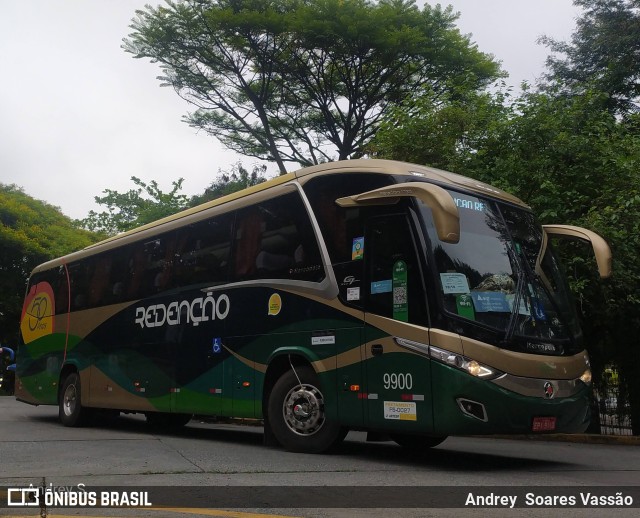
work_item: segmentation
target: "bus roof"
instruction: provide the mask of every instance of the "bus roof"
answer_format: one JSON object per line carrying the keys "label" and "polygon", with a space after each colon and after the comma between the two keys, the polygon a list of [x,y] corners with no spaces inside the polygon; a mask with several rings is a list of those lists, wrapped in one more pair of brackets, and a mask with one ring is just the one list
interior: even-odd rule
{"label": "bus roof", "polygon": [[[410,176],[438,183],[443,186],[448,186],[473,192],[480,195],[492,197],[527,208],[529,207],[518,198],[504,191],[474,179],[435,168],[398,161],[378,159],[357,159],[331,162],[304,168],[274,178],[267,181],[188,209],[108,238],[88,246],[81,251],[72,253],[64,257],[69,259],[71,255],[85,256],[85,251],[91,253],[104,246],[124,238],[180,219],[233,201],[238,200],[297,179],[303,184],[310,179],[319,175],[346,173],[378,173],[399,176]],[[56,263],[60,263],[58,258],[36,267],[35,271],[46,269]]]}
{"label": "bus roof", "polygon": [[455,187],[482,195],[491,197],[527,208],[530,208],[522,200],[507,192],[475,179],[454,173],[431,167],[406,162],[380,159],[357,159],[331,162],[301,169],[295,172],[296,177],[301,180],[307,176],[317,174],[328,174],[342,172],[374,172],[402,176],[420,177],[445,186]]}

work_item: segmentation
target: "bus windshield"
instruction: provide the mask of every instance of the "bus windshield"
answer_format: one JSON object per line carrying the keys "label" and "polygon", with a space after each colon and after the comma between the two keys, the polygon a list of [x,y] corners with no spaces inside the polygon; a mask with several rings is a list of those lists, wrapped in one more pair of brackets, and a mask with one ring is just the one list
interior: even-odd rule
{"label": "bus windshield", "polygon": [[580,346],[581,336],[574,305],[564,276],[540,225],[529,210],[449,190],[460,212],[460,240],[455,245],[438,240],[431,220],[431,210],[419,201],[430,240],[440,291],[445,313],[455,321],[469,324],[457,330],[474,338],[474,328],[480,327],[493,331],[493,343],[501,347],[525,352],[558,355],[574,353]]}

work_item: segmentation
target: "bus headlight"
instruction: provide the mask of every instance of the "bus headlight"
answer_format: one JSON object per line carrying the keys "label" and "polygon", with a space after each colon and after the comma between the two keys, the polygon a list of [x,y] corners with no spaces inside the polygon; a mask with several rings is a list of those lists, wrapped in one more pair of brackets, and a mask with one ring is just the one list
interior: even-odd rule
{"label": "bus headlight", "polygon": [[494,379],[503,375],[504,373],[470,358],[463,356],[463,355],[425,344],[401,338],[395,337],[395,342],[402,347],[406,348],[427,356],[439,362],[456,368],[476,377],[484,379]]}
{"label": "bus headlight", "polygon": [[461,370],[475,377],[486,379],[495,379],[504,373],[499,371],[470,358],[435,347],[431,346],[429,349],[429,356],[433,359],[445,364]]}
{"label": "bus headlight", "polygon": [[493,374],[492,370],[480,365],[476,360],[472,360],[466,363],[466,368],[469,373],[474,376],[479,377],[487,376]]}

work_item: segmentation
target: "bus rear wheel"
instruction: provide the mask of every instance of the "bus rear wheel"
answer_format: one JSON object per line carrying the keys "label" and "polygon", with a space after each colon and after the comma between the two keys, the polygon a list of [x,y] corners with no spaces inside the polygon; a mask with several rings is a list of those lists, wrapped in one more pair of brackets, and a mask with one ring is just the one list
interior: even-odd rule
{"label": "bus rear wheel", "polygon": [[278,380],[271,391],[268,402],[269,423],[274,436],[287,451],[309,453],[319,453],[327,450],[339,442],[345,435],[339,424],[327,418],[324,399],[316,373],[308,366],[302,366],[286,372]]}
{"label": "bus rear wheel", "polygon": [[64,380],[59,395],[59,419],[64,426],[73,427],[78,427],[83,425],[87,422],[90,413],[89,409],[82,407],[81,400],[81,391],[80,376],[74,372],[68,375]]}
{"label": "bus rear wheel", "polygon": [[437,446],[447,439],[447,436],[429,436],[405,434],[391,434],[390,436],[392,440],[404,448],[406,448],[416,452]]}

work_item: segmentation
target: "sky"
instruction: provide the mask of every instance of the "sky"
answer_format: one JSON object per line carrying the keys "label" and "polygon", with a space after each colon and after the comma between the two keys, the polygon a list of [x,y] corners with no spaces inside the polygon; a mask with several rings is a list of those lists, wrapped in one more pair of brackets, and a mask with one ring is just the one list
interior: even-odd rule
{"label": "sky", "polygon": [[[93,200],[107,189],[125,192],[134,187],[130,179],[134,175],[147,182],[155,179],[163,191],[170,191],[172,181],[184,177],[183,194],[199,194],[216,179],[220,170],[227,171],[240,160],[248,169],[259,162],[227,150],[213,138],[188,126],[180,118],[192,108],[170,88],[159,88],[159,68],[147,60],[135,59],[121,49],[122,39],[128,35],[131,19],[145,4],[158,5],[160,0],[0,0],[0,183],[19,185],[28,195],[59,207],[66,216],[78,219],[86,217],[90,210],[103,211]],[[451,0],[439,3],[452,5],[460,14],[457,26],[484,52],[491,54],[509,74],[508,83],[517,89],[522,80],[532,83],[543,73],[547,49],[535,42],[542,34],[561,40],[569,40],[580,11],[570,0]],[[276,169],[272,166],[268,170],[275,175]]]}

